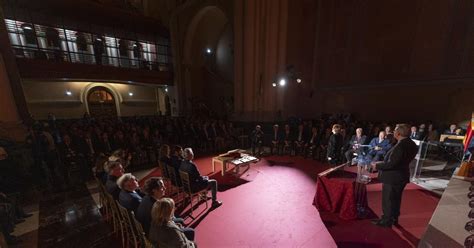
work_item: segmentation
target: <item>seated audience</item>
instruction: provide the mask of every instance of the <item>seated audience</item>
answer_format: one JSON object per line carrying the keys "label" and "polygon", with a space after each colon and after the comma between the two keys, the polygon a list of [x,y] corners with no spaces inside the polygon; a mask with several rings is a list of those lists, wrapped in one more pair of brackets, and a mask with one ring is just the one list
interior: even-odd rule
{"label": "seated audience", "polygon": [[427,138],[426,140],[430,142],[435,142],[439,141],[439,137],[440,138],[437,130],[435,129],[433,124],[429,124],[428,127],[428,131]]}
{"label": "seated audience", "polygon": [[419,134],[416,126],[412,126],[411,128],[411,132],[410,137],[412,139],[419,140]]}
{"label": "seated audience", "polygon": [[187,238],[184,232],[181,227],[172,220],[173,215],[174,217],[175,204],[172,198],[162,198],[154,203],[151,214],[152,218],[149,234],[149,238],[152,243],[155,247],[166,248],[173,248],[178,247],[182,248],[191,247],[195,247],[194,243]]}
{"label": "seated audience", "polygon": [[384,156],[388,151],[392,147],[389,140],[387,138],[386,140],[386,135],[385,131],[380,131],[379,136],[380,137],[372,139],[369,145],[370,145],[369,151],[367,155],[367,158],[373,162],[382,161]]}
{"label": "seated audience", "polygon": [[349,149],[344,153],[347,162],[352,164],[352,160],[354,156],[354,152],[355,153],[361,156],[362,150],[359,145],[364,145],[366,141],[366,137],[363,133],[363,129],[361,128],[357,128],[356,130],[356,134],[352,136],[349,142]]}
{"label": "seated audience", "polygon": [[283,154],[290,153],[290,155],[292,155],[294,148],[294,139],[293,134],[289,125],[287,124],[286,123],[285,128],[283,134],[283,146],[282,151],[283,149]]}
{"label": "seated audience", "polygon": [[122,165],[120,162],[111,162],[109,161],[106,166],[107,168],[108,173],[108,177],[105,186],[108,193],[111,194],[115,201],[119,199],[120,189],[117,184],[117,181],[123,174],[124,173]]}
{"label": "seated audience", "polygon": [[130,173],[126,173],[117,180],[117,184],[121,190],[119,196],[119,203],[128,210],[136,212],[136,211],[142,200],[142,196],[138,193],[139,185],[137,179]]}
{"label": "seated audience", "polygon": [[[161,178],[157,177],[153,177],[146,181],[144,187],[144,191],[146,194],[143,198],[137,210],[136,216],[138,221],[141,223],[148,237],[151,221],[151,213],[153,205],[156,201],[164,197],[166,188]],[[194,240],[194,228],[182,228],[182,229],[184,233],[189,240]],[[183,224],[184,220],[173,216],[172,220],[178,224]]]}
{"label": "seated audience", "polygon": [[319,143],[320,143],[319,135],[318,132],[317,127],[312,127],[311,130],[311,134],[309,137],[307,143],[306,141],[305,158],[311,156],[312,159],[315,159]]}
{"label": "seated audience", "polygon": [[298,132],[296,133],[296,137],[294,143],[295,156],[296,155],[303,153],[306,143],[307,138],[307,134],[304,128],[304,124],[302,122],[298,127]]}
{"label": "seated audience", "polygon": [[210,179],[206,176],[201,176],[201,175],[196,165],[192,161],[194,154],[191,148],[184,148],[184,161],[181,162],[180,171],[188,173],[189,177],[190,184],[192,191],[197,192],[206,188],[210,187],[212,192],[212,207],[215,208],[221,206],[222,202],[217,200],[217,191],[218,185],[216,180]]}

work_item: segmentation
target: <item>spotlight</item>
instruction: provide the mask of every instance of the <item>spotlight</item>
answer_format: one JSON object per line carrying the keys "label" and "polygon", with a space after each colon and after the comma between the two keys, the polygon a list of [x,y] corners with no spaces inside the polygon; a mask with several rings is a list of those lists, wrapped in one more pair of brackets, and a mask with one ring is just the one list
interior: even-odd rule
{"label": "spotlight", "polygon": [[168,88],[163,89],[166,91],[164,92],[168,92]]}
{"label": "spotlight", "polygon": [[278,85],[276,83],[272,83],[272,86],[275,87]]}
{"label": "spotlight", "polygon": [[281,86],[285,86],[286,84],[286,80],[282,78],[279,82],[280,87]]}
{"label": "spotlight", "polygon": [[66,90],[66,95],[71,96],[72,94],[73,93],[69,90]]}
{"label": "spotlight", "polygon": [[133,92],[129,92],[128,94],[129,96],[133,96],[134,95]]}
{"label": "spotlight", "polygon": [[299,78],[297,78],[296,81],[297,83],[301,83],[303,81]]}
{"label": "spotlight", "polygon": [[206,51],[207,54],[211,54],[212,52],[213,51],[209,48],[207,48]]}

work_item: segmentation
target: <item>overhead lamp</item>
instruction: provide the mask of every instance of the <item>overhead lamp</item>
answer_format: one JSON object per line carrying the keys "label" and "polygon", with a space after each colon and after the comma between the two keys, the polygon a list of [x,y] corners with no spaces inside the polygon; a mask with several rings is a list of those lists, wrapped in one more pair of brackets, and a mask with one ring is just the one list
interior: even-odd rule
{"label": "overhead lamp", "polygon": [[302,79],[298,78],[296,80],[297,83],[301,83],[302,81]]}
{"label": "overhead lamp", "polygon": [[286,85],[286,81],[283,77],[281,80],[280,78],[279,85],[279,86],[283,86],[282,87]]}
{"label": "overhead lamp", "polygon": [[167,91],[168,93],[168,88],[167,87],[164,89],[166,93]]}
{"label": "overhead lamp", "polygon": [[71,96],[72,94],[73,93],[69,90],[66,90],[65,94],[68,96]]}
{"label": "overhead lamp", "polygon": [[278,85],[276,83],[272,83],[272,87],[276,87]]}
{"label": "overhead lamp", "polygon": [[134,95],[133,92],[129,92],[128,94],[129,96],[133,96]]}
{"label": "overhead lamp", "polygon": [[212,52],[213,51],[209,48],[207,48],[206,51],[207,54],[211,54]]}

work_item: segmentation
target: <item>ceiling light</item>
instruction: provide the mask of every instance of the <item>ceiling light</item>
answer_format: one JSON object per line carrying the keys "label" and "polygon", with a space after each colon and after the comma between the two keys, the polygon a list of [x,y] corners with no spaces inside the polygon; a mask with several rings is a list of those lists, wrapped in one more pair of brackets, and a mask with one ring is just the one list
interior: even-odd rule
{"label": "ceiling light", "polygon": [[272,86],[275,87],[278,85],[276,83],[272,83]]}
{"label": "ceiling light", "polygon": [[207,48],[206,51],[207,54],[211,54],[212,52],[213,51],[209,48]]}
{"label": "ceiling light", "polygon": [[286,85],[286,81],[283,77],[281,80],[280,78],[279,85],[281,86],[285,86]]}
{"label": "ceiling light", "polygon": [[303,81],[299,78],[297,78],[296,81],[297,83],[301,83]]}
{"label": "ceiling light", "polygon": [[69,90],[66,90],[65,94],[66,92],[66,95],[71,96],[72,94],[73,93]]}
{"label": "ceiling light", "polygon": [[128,92],[129,96],[133,96],[134,95],[133,92],[129,92],[129,94]]}

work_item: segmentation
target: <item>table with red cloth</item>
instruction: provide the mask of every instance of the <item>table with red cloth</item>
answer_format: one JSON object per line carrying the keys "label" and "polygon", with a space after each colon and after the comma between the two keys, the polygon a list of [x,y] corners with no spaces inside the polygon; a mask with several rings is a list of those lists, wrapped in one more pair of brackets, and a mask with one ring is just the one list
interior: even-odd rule
{"label": "table with red cloth", "polygon": [[316,192],[313,203],[319,211],[326,211],[335,213],[339,213],[339,218],[346,220],[358,219],[358,207],[367,207],[367,197],[365,184],[356,183],[354,179],[344,178],[329,178],[324,176],[322,177],[318,177],[316,188]]}

